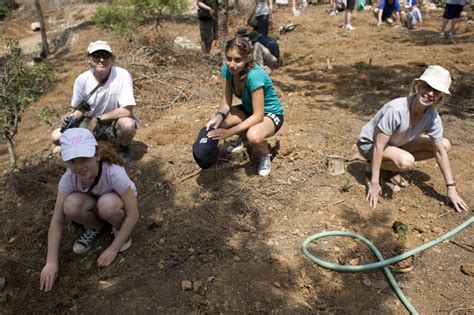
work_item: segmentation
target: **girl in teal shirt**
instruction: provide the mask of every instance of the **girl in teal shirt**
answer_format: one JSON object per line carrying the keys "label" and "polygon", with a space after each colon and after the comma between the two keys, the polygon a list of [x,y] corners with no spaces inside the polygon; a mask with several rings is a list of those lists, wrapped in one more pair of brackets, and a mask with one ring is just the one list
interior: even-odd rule
{"label": "girl in teal shirt", "polygon": [[[227,42],[225,62],[222,68],[222,74],[224,78],[224,99],[216,114],[206,125],[209,138],[224,139],[236,135],[245,135],[247,142],[260,153],[260,161],[258,167],[258,175],[267,176],[271,170],[271,156],[266,138],[273,136],[281,127],[284,119],[284,112],[280,101],[270,78],[263,68],[254,64],[251,45],[246,39],[236,38]],[[238,144],[231,144],[228,149],[229,152],[237,152],[243,150],[243,144],[241,139]],[[240,105],[232,106],[232,100],[234,95],[243,101]]]}

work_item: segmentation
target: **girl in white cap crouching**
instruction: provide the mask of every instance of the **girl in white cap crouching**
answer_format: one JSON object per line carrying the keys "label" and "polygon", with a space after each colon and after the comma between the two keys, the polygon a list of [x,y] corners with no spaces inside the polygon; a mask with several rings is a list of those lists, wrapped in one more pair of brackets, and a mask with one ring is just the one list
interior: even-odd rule
{"label": "girl in white cap crouching", "polygon": [[383,106],[376,114],[362,129],[357,141],[358,150],[368,162],[367,169],[368,192],[366,198],[372,207],[376,207],[381,188],[379,182],[380,169],[394,172],[391,182],[402,187],[409,185],[406,181],[399,173],[412,169],[415,161],[435,158],[443,174],[447,189],[447,195],[457,211],[468,210],[468,206],[459,195],[453,178],[447,153],[451,147],[450,142],[443,137],[443,128],[441,120],[435,106],[443,102],[446,94],[450,94],[449,90],[451,79],[449,72],[440,66],[434,65],[427,68],[421,76],[413,81],[410,96],[394,99]]}
{"label": "girl in white cap crouching", "polygon": [[65,131],[60,138],[61,150],[61,155],[68,168],[62,177],[58,185],[58,192],[55,206],[48,233],[47,260],[40,277],[40,290],[50,291],[58,274],[58,256],[62,231],[67,217],[76,222],[85,226],[86,230],[75,242],[73,246],[74,253],[81,254],[87,252],[95,240],[108,222],[112,227],[113,241],[100,255],[97,261],[99,267],[106,267],[113,261],[118,253],[126,250],[132,245],[130,236],[139,218],[135,185],[130,179],[121,165],[121,161],[114,149],[105,143],[98,145],[91,131],[85,128],[73,128]]}

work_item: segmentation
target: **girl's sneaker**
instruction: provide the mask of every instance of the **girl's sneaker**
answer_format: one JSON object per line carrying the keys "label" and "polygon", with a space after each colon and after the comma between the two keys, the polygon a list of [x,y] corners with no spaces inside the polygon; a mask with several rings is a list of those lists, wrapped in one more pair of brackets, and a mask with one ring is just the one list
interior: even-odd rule
{"label": "girl's sneaker", "polygon": [[82,254],[88,251],[90,248],[95,239],[99,236],[100,232],[94,229],[92,229],[86,228],[86,230],[75,242],[73,246],[73,252],[77,254]]}
{"label": "girl's sneaker", "polygon": [[[130,235],[125,242],[122,245],[119,251],[119,252],[123,252],[130,248],[131,244],[132,246],[132,241]],[[112,228],[112,235],[113,235],[115,239],[116,237],[119,232],[119,231],[114,228]]]}
{"label": "girl's sneaker", "polygon": [[243,151],[245,145],[245,141],[243,141],[240,137],[237,141],[230,143],[226,150],[229,153],[239,153]]}
{"label": "girl's sneaker", "polygon": [[269,155],[261,156],[260,159],[258,167],[258,174],[261,176],[268,176],[271,170],[271,154],[267,154]]}

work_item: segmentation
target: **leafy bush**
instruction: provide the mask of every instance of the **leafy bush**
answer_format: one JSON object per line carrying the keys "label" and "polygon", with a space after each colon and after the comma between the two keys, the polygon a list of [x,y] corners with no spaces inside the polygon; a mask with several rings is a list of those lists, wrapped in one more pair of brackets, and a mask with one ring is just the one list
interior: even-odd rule
{"label": "leafy bush", "polygon": [[7,15],[9,11],[9,10],[5,5],[0,3],[0,21],[4,19]]}
{"label": "leafy bush", "polygon": [[39,114],[38,114],[40,118],[50,126],[52,126],[52,120],[57,120],[60,116],[60,110],[57,110],[59,106],[53,105],[45,105],[41,110]]}
{"label": "leafy bush", "polygon": [[93,15],[92,19],[101,27],[109,30],[116,35],[121,37],[131,35],[134,28],[135,24],[138,20],[133,9],[133,8],[120,5],[116,5],[107,5],[99,7]]}
{"label": "leafy bush", "polygon": [[0,120],[1,132],[6,142],[10,157],[11,164],[15,167],[16,161],[13,144],[13,139],[17,132],[19,123],[23,112],[27,109],[34,100],[43,93],[45,89],[55,78],[55,74],[48,69],[45,65],[40,65],[28,66],[22,58],[22,54],[17,39],[8,38],[5,40],[6,46],[6,54],[0,58],[0,88]]}
{"label": "leafy bush", "polygon": [[186,10],[187,6],[186,0],[132,0],[132,2],[135,6],[135,8],[137,15],[146,19],[152,18],[158,27],[164,14],[176,15],[182,13]]}

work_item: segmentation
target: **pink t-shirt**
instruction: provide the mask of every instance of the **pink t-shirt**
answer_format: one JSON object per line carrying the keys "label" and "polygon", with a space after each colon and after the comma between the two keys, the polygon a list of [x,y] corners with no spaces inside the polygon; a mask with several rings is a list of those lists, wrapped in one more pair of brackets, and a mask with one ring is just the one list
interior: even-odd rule
{"label": "pink t-shirt", "polygon": [[[90,193],[97,197],[99,197],[107,193],[114,192],[120,195],[124,193],[129,187],[133,190],[135,196],[137,196],[136,187],[126,173],[125,169],[121,166],[104,162],[102,165],[102,173],[99,181]],[[58,186],[58,191],[65,196],[67,196],[74,192],[88,193],[89,187],[84,187],[81,180],[68,168],[60,180]]]}

